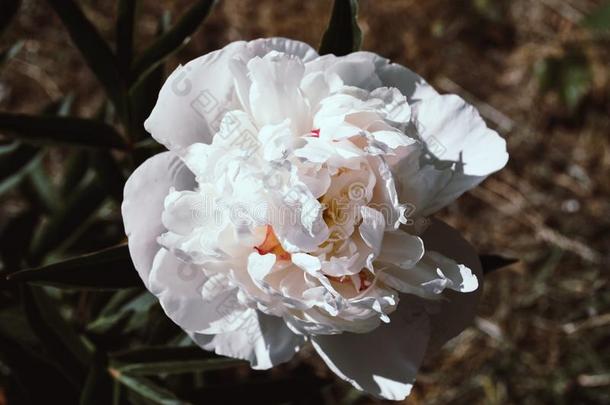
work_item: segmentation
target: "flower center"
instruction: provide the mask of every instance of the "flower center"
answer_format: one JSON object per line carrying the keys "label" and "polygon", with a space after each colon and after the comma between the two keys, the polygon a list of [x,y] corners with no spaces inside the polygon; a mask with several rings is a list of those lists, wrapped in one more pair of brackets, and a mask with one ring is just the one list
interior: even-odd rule
{"label": "flower center", "polygon": [[266,225],[266,233],[264,241],[260,245],[253,247],[260,255],[264,255],[270,253],[275,254],[278,260],[290,260],[291,256],[290,253],[286,252],[281,245],[275,234],[271,225]]}

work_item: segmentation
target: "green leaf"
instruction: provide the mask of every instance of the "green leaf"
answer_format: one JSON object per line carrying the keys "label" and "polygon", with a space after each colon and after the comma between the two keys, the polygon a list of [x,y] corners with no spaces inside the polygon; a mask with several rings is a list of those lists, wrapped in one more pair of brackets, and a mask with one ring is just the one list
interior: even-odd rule
{"label": "green leaf", "polygon": [[535,74],[538,76],[541,93],[552,91],[558,93],[562,102],[572,114],[576,112],[578,108],[591,91],[593,79],[587,56],[579,49],[572,48],[567,50],[566,54],[561,57],[552,57],[539,61],[535,66]]}
{"label": "green leaf", "polygon": [[125,332],[125,328],[129,322],[131,317],[136,313],[132,310],[117,312],[107,316],[98,318],[87,326],[87,332],[99,335],[108,335],[121,334]]}
{"label": "green leaf", "polygon": [[19,390],[28,404],[43,404],[49,402],[49,392],[53,392],[53,402],[63,404],[71,404],[76,403],[78,398],[77,391],[81,387],[75,387],[54,364],[41,356],[41,352],[39,347],[35,350],[24,343],[23,339],[13,339],[4,335],[0,330],[0,348],[2,348],[2,359],[10,369],[11,374],[15,377],[17,383],[15,389]]}
{"label": "green leaf", "polygon": [[22,291],[24,310],[31,328],[44,346],[48,355],[54,359],[56,363],[63,371],[68,379],[77,386],[82,386],[86,373],[86,368],[90,360],[90,354],[79,336],[62,316],[59,311],[59,304],[53,299],[40,287],[31,287],[23,286]]}
{"label": "green leaf", "polygon": [[75,236],[74,232],[86,223],[100,207],[106,199],[107,195],[106,190],[98,179],[94,177],[80,186],[79,189],[75,190],[63,204],[59,210],[40,228],[34,237],[31,249],[32,258],[36,264],[47,253],[51,250],[59,246],[69,238]]}
{"label": "green leaf", "polygon": [[78,185],[84,178],[89,166],[89,154],[85,151],[80,149],[76,149],[70,152],[70,155],[65,165],[65,169],[59,189],[60,195],[69,195]]}
{"label": "green leaf", "polygon": [[40,159],[39,148],[31,145],[24,144],[18,141],[14,141],[11,145],[0,148],[0,195],[11,189],[16,185],[20,183],[22,179],[26,176]]}
{"label": "green leaf", "polygon": [[19,41],[0,53],[0,69],[6,63],[18,54],[22,48],[24,44],[24,41]]}
{"label": "green leaf", "polygon": [[484,274],[488,274],[496,270],[513,264],[519,261],[513,258],[508,258],[498,255],[488,254],[479,255],[480,260]]}
{"label": "green leaf", "polygon": [[3,228],[0,237],[0,256],[7,272],[13,272],[21,268],[26,260],[29,246],[31,241],[31,236],[40,219],[40,211],[33,209],[28,209],[11,219]]}
{"label": "green leaf", "polygon": [[150,380],[144,377],[137,377],[124,374],[117,370],[110,368],[109,370],[112,377],[126,387],[140,396],[151,401],[155,404],[166,405],[177,405],[188,404],[187,402],[179,400],[173,393],[157,385]]}
{"label": "green leaf", "polygon": [[117,58],[119,63],[119,67],[123,76],[129,81],[129,70],[133,54],[133,38],[135,18],[136,0],[119,0],[117,8],[116,39]]}
{"label": "green leaf", "polygon": [[90,147],[125,149],[127,146],[122,138],[113,127],[105,123],[89,119],[70,117],[42,116],[7,113],[0,113],[0,130],[10,132],[16,138],[41,142],[67,144]]}
{"label": "green leaf", "polygon": [[92,152],[92,163],[100,180],[112,198],[119,204],[121,204],[123,199],[123,191],[126,180],[121,168],[111,153],[106,150],[96,150]]}
{"label": "green leaf", "polygon": [[246,364],[244,361],[230,358],[218,357],[212,357],[209,353],[202,350],[198,347],[156,347],[137,349],[124,352],[110,356],[112,367],[122,373],[133,375],[181,374],[182,373],[199,372],[223,369]]}
{"label": "green leaf", "polygon": [[610,1],[606,1],[597,8],[583,19],[582,24],[585,27],[595,31],[610,31]]}
{"label": "green leaf", "polygon": [[127,245],[120,245],[107,249],[36,268],[19,271],[9,276],[10,280],[67,288],[107,290],[127,288],[143,285],[134,267],[130,257]]}
{"label": "green leaf", "polygon": [[0,33],[1,35],[11,22],[19,9],[21,2],[20,0],[3,0],[0,4]]}
{"label": "green leaf", "polygon": [[132,69],[134,78],[138,78],[145,72],[152,69],[166,57],[180,47],[199,26],[207,16],[216,0],[198,0],[189,10],[182,15],[177,23],[163,35],[155,40],[136,60]]}
{"label": "green leaf", "polygon": [[124,83],[117,66],[116,57],[108,45],[91,22],[88,20],[79,7],[73,0],[48,0],[48,1],[62,21],[69,33],[72,40],[83,56],[88,65],[105,89],[109,97],[122,116],[126,115],[124,92]]}
{"label": "green leaf", "polygon": [[[143,139],[150,139],[144,127],[144,121],[149,116],[153,109],[164,80],[164,65],[161,61],[155,68],[147,70],[131,87],[129,91],[129,95],[132,127],[129,130],[130,138],[137,141]],[[166,11],[160,19],[158,27],[157,37],[159,38],[169,30],[170,15]]]}
{"label": "green leaf", "polygon": [[39,207],[43,208],[48,213],[53,213],[57,211],[61,205],[60,197],[48,174],[46,172],[40,160],[33,167],[29,174],[27,183],[30,187],[30,189],[35,200],[39,203]]}
{"label": "green leaf", "polygon": [[321,392],[330,384],[331,380],[319,378],[310,370],[291,370],[290,376],[275,378],[263,381],[252,379],[235,383],[221,381],[217,384],[207,384],[202,388],[193,390],[187,398],[195,403],[248,403],[254,398],[259,402],[267,405],[278,404],[294,403],[296,397],[300,400],[296,403],[313,404],[324,403]]}
{"label": "green leaf", "polygon": [[333,54],[340,56],[359,50],[362,42],[362,33],[357,22],[358,4],[358,0],[335,0],[330,20],[327,29],[324,34],[319,49],[320,55],[329,54]]}
{"label": "green leaf", "polygon": [[561,87],[560,92],[562,99],[566,105],[571,111],[575,110],[589,93],[592,86],[592,77],[587,60],[582,60],[567,58],[563,67],[561,79]]}
{"label": "green leaf", "polygon": [[24,346],[28,346],[32,347],[39,343],[28,323],[22,308],[19,306],[11,306],[13,307],[3,308],[0,312],[0,335],[13,340],[18,341]]}
{"label": "green leaf", "polygon": [[112,388],[113,382],[107,368],[107,359],[104,354],[99,352],[95,354],[89,370],[86,381],[81,394],[80,401],[80,405],[107,405],[111,403],[112,399]]}

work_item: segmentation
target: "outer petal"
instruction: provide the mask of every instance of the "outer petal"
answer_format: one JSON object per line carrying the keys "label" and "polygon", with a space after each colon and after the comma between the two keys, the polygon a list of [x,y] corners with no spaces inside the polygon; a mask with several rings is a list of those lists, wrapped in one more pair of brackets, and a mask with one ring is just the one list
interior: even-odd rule
{"label": "outer petal", "polygon": [[284,321],[278,317],[266,315],[254,309],[250,309],[243,314],[244,320],[238,329],[234,331],[215,335],[207,335],[195,333],[190,335],[195,342],[205,350],[214,351],[218,354],[249,361],[253,369],[268,369],[276,365],[290,360],[299,349],[306,339],[302,336],[294,334],[286,325]]}
{"label": "outer petal", "polygon": [[416,309],[403,304],[402,299],[398,306],[398,310],[392,314],[390,323],[381,325],[371,332],[362,334],[345,333],[338,335],[320,335],[311,337],[313,346],[332,371],[358,389],[386,399],[401,400],[409,395],[418,369],[425,354],[430,332],[429,320],[421,308]]}
{"label": "outer petal", "polygon": [[438,94],[424,79],[404,66],[390,62],[389,60],[371,52],[356,52],[342,57],[337,57],[333,55],[325,55],[309,63],[307,67],[307,73],[318,71],[330,71],[338,74],[346,85],[355,86],[370,90],[383,86],[398,88],[407,99],[410,104]]}
{"label": "outer petal", "polygon": [[232,109],[233,105],[232,99],[234,91],[233,78],[228,69],[229,60],[241,54],[247,53],[246,42],[241,41],[232,43],[221,49],[192,60],[184,66],[179,66],[168,78],[161,89],[156,105],[144,125],[153,138],[171,150],[183,148],[197,142],[210,143],[213,136],[218,129],[224,113]]}
{"label": "outer petal", "polygon": [[427,249],[434,250],[455,261],[468,267],[478,279],[478,288],[474,291],[467,293],[459,292],[452,290],[445,290],[443,294],[446,300],[441,301],[439,310],[431,316],[432,332],[429,352],[435,352],[447,341],[458,334],[472,323],[475,316],[478,302],[483,290],[483,274],[481,264],[476,251],[474,247],[460,235],[458,231],[440,220],[433,220],[431,225],[422,236]]}
{"label": "outer petal", "polygon": [[420,136],[424,141],[428,150],[440,160],[425,160],[422,151],[408,150],[403,151],[405,156],[392,166],[398,185],[400,201],[412,204],[416,207],[416,215],[429,215],[449,204],[466,191],[476,186],[492,173],[504,167],[508,159],[505,140],[487,126],[476,110],[456,95],[431,97],[417,104],[414,109]]}
{"label": "outer petal", "polygon": [[416,106],[416,116],[421,138],[431,147],[429,139],[436,143],[435,150],[431,150],[439,159],[463,163],[461,170],[466,176],[486,176],[504,167],[508,160],[508,155],[506,151],[506,141],[494,131],[488,128],[476,109],[467,103],[457,95],[440,95],[427,99]]}
{"label": "outer petal", "polygon": [[[432,353],[437,350],[448,340],[460,332],[471,323],[475,314],[476,304],[482,288],[481,284],[479,289],[473,293],[444,292],[445,301],[430,301],[411,295],[402,295],[396,311],[390,315],[390,323],[381,325],[370,333],[362,334],[345,333],[338,335],[315,336],[311,339],[315,349],[334,372],[357,388],[387,399],[398,400],[404,399],[410,393],[417,371],[426,352]],[[427,248],[429,247],[471,268],[482,284],[482,275],[481,266],[475,251],[454,229],[440,221],[435,221],[423,235]]]}
{"label": "outer petal", "polygon": [[239,327],[239,323],[234,321],[247,309],[239,305],[236,297],[237,291],[217,279],[209,279],[205,276],[201,267],[188,264],[177,259],[172,253],[165,249],[160,249],[155,258],[149,280],[150,291],[159,299],[161,305],[168,317],[186,331],[204,333],[215,333],[234,330]]}
{"label": "outer petal", "polygon": [[174,187],[178,190],[192,189],[194,185],[194,176],[184,165],[179,158],[168,152],[163,152],[150,158],[137,168],[127,180],[124,190],[124,199],[122,205],[122,214],[130,252],[134,265],[147,288],[149,287],[148,281],[154,258],[160,248],[156,238],[166,230],[161,221],[165,198],[169,192],[170,187]]}
{"label": "outer petal", "polygon": [[249,42],[247,46],[255,52],[257,56],[263,56],[273,50],[285,53],[299,57],[303,62],[307,62],[318,57],[318,53],[309,45],[303,42],[281,37],[272,37],[274,38],[258,39]]}
{"label": "outer petal", "polygon": [[218,129],[223,115],[234,107],[235,93],[233,77],[229,68],[229,60],[238,57],[246,62],[256,56],[262,56],[274,50],[297,56],[305,62],[317,57],[317,53],[308,44],[283,38],[256,39],[248,43],[243,41],[234,42],[221,49],[195,59],[183,66],[179,66],[167,79],[161,90],[156,104],[145,124],[145,128],[159,142],[171,150],[183,148],[197,142],[209,143]]}

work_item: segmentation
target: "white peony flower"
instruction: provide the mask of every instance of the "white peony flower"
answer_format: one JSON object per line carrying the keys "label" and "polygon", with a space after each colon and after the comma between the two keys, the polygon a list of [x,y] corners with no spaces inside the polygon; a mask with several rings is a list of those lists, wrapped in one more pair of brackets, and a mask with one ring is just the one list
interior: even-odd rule
{"label": "white peony flower", "polygon": [[333,371],[357,388],[387,399],[401,399],[408,395],[423,357],[465,328],[473,318],[481,281],[481,267],[474,249],[449,226],[434,220],[428,230],[421,226],[423,219],[446,205],[507,163],[506,142],[486,126],[476,110],[456,95],[440,95],[414,72],[372,53],[358,52],[342,57],[320,56],[305,43],[279,38],[234,43],[179,67],[168,79],[145,126],[152,136],[170,150],[144,161],[126,183],[122,211],[132,259],[146,287],[157,296],[166,313],[204,349],[249,361],[254,369],[265,369],[289,360],[308,339]]}

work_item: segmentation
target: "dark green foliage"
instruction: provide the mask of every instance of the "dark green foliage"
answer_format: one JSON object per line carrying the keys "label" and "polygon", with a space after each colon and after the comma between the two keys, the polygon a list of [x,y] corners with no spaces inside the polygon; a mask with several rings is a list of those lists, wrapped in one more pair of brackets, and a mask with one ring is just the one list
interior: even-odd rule
{"label": "dark green foliage", "polygon": [[21,0],[3,0],[0,4],[0,33],[1,35],[11,22],[15,16],[20,6]]}
{"label": "dark green foliage", "polygon": [[610,33],[610,1],[605,1],[597,8],[584,18],[582,22],[583,26],[595,31]]}
{"label": "dark green foliage", "polygon": [[141,282],[134,268],[126,244],[100,251],[33,269],[23,270],[12,274],[9,279],[16,281],[20,281],[66,288],[91,289],[117,289],[141,286]]}
{"label": "dark green foliage", "polygon": [[[74,0],[48,0],[65,26],[73,42],[109,96],[93,119],[69,116],[72,96],[51,104],[37,116],[0,111],[0,133],[15,140],[0,146],[0,195],[19,194],[28,202],[26,208],[3,221],[0,236],[0,308],[0,364],[11,388],[6,393],[9,403],[121,404],[184,403],[172,390],[180,388],[195,374],[199,376],[238,365],[243,362],[217,356],[192,346],[185,346],[185,335],[164,313],[155,299],[145,291],[124,243],[124,233],[118,212],[127,175],[137,163],[156,152],[156,148],[133,147],[135,142],[145,139],[143,122],[150,113],[165,77],[163,59],[183,45],[210,12],[215,1],[197,1],[172,26],[167,12],[160,21],[157,38],[139,55],[134,55],[134,36],[137,26],[137,5],[135,0],[117,1],[116,52],[111,48]],[[2,2],[0,31],[6,27],[18,8],[18,2]],[[50,154],[66,156],[59,181],[53,178],[49,163]],[[0,52],[0,67],[20,51],[23,43],[19,42]]]}
{"label": "dark green foliage", "polygon": [[359,50],[362,42],[362,34],[357,22],[358,0],[335,0],[330,21],[327,29],[323,36],[320,46],[319,53],[322,55],[331,53],[340,56]]}
{"label": "dark green foliage", "polygon": [[486,274],[504,267],[511,265],[519,261],[517,259],[509,258],[497,255],[480,255],[479,257],[482,267],[484,274]]}
{"label": "dark green foliage", "polygon": [[72,40],[83,56],[85,60],[100,82],[106,91],[110,100],[114,103],[116,109],[122,114],[126,114],[125,108],[124,89],[124,80],[119,71],[117,61],[113,52],[94,26],[86,17],[76,3],[72,0],[48,0],[48,2],[53,8],[64,24]]}
{"label": "dark green foliage", "polygon": [[198,0],[191,8],[184,13],[174,26],[169,29],[159,37],[134,61],[133,72],[134,77],[139,77],[147,71],[155,68],[162,60],[181,46],[187,41],[190,35],[194,32],[209,13],[215,2],[214,0]]}
{"label": "dark green foliage", "polygon": [[539,62],[535,67],[535,71],[539,79],[541,93],[554,92],[558,94],[563,104],[567,107],[570,112],[575,112],[576,110],[590,92],[592,85],[592,74],[586,57],[578,50],[573,49],[568,51],[566,55],[562,57],[553,57],[547,58]]}
{"label": "dark green foliage", "polygon": [[93,120],[69,117],[35,116],[22,114],[0,113],[0,130],[20,139],[28,141],[37,141],[41,143],[51,143],[68,144],[80,146],[125,149],[126,145],[123,139],[113,127],[105,123]]}

